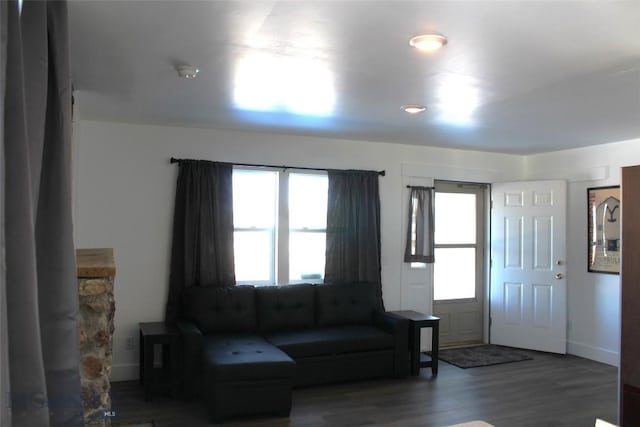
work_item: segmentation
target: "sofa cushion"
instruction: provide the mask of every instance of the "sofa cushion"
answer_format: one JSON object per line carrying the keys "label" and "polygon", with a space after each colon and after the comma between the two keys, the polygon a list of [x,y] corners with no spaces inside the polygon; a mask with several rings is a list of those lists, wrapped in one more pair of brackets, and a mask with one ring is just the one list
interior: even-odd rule
{"label": "sofa cushion", "polygon": [[267,333],[264,338],[294,358],[298,358],[367,351],[385,349],[392,349],[394,345],[394,339],[392,335],[372,326],[362,325],[352,325],[348,326],[332,327],[293,331]]}
{"label": "sofa cushion", "polygon": [[295,371],[295,362],[285,353],[259,336],[248,334],[221,334],[204,337],[204,363],[207,380],[220,382],[252,381],[271,379],[282,379],[294,377]]}
{"label": "sofa cushion", "polygon": [[320,285],[316,286],[316,313],[318,326],[327,326],[353,324],[371,324],[373,312],[378,308],[376,293],[376,285],[369,283],[356,283],[352,284],[340,284]]}
{"label": "sofa cushion", "polygon": [[297,284],[299,285],[275,286],[256,288],[256,296],[258,327],[261,332],[267,332],[283,330],[302,329],[311,327],[315,325],[315,294],[314,285],[306,284]]}
{"label": "sofa cushion", "polygon": [[255,291],[253,286],[233,286],[231,287],[191,287],[184,290],[183,297],[183,305],[184,317],[194,322],[202,333],[231,332],[253,332],[256,328]]}

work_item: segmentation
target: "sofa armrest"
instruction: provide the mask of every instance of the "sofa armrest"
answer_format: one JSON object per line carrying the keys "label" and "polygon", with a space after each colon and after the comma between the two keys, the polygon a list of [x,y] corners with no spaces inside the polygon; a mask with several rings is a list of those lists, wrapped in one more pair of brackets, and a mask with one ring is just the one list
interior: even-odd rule
{"label": "sofa armrest", "polygon": [[373,317],[374,325],[381,329],[386,331],[394,336],[394,372],[397,377],[406,377],[409,373],[409,345],[408,341],[409,331],[409,320],[387,312],[376,311]]}
{"label": "sofa armrest", "polygon": [[178,320],[177,325],[180,335],[182,384],[181,385],[181,395],[188,399],[199,397],[201,392],[202,384],[202,363],[203,337],[201,332],[193,322],[182,320]]}

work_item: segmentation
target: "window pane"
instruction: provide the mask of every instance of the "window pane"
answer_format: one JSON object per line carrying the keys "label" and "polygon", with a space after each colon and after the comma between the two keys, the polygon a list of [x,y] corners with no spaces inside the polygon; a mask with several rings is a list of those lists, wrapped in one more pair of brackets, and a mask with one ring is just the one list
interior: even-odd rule
{"label": "window pane", "polygon": [[305,228],[314,229],[326,229],[328,179],[327,175],[307,174],[291,173],[289,177],[289,225],[291,229],[301,229]]}
{"label": "window pane", "polygon": [[259,281],[273,283],[273,252],[274,244],[272,231],[259,231],[234,231],[234,250],[236,282],[246,282]]}
{"label": "window pane", "polygon": [[324,277],[326,237],[326,233],[318,232],[299,232],[291,231],[289,242],[290,259],[289,268],[291,281],[308,280],[320,280]]}
{"label": "window pane", "polygon": [[233,206],[234,228],[274,228],[277,197],[277,172],[235,169],[233,172]]}
{"label": "window pane", "polygon": [[471,194],[449,193],[436,192],[435,197],[435,244],[476,244],[476,194]]}
{"label": "window pane", "polygon": [[476,267],[475,263],[476,255],[476,248],[436,248],[435,253],[434,274],[434,300],[447,300],[456,299],[475,298],[476,282]]}

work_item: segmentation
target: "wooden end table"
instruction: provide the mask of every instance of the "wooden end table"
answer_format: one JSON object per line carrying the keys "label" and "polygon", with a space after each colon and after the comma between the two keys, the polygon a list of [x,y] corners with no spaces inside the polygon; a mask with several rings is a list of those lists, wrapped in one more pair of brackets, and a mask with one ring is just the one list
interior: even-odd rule
{"label": "wooden end table", "polygon": [[[178,393],[178,340],[179,334],[177,329],[169,327],[162,322],[139,323],[140,332],[139,363],[139,369],[140,381],[144,388],[145,400],[149,400],[151,394],[166,392],[174,396]],[[160,366],[156,366],[155,359],[154,348],[157,344],[162,346],[162,360]]]}
{"label": "wooden end table", "polygon": [[[419,369],[422,367],[431,367],[433,377],[438,375],[438,357],[439,335],[439,322],[440,318],[410,310],[403,310],[401,311],[392,311],[391,313],[409,320],[409,347],[411,358],[411,374],[415,376],[419,375]],[[432,329],[432,342],[430,356],[426,356],[422,358],[420,350],[420,340],[421,328],[428,327]]]}

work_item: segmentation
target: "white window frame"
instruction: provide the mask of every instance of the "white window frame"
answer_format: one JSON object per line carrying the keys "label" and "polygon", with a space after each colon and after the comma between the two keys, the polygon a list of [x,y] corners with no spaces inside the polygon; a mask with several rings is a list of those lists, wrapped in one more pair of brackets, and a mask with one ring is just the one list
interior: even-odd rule
{"label": "white window frame", "polygon": [[447,299],[435,300],[435,279],[433,284],[434,288],[434,301],[440,304],[478,301],[480,292],[484,282],[484,253],[485,231],[484,225],[485,219],[485,198],[484,192],[486,188],[485,184],[466,183],[451,181],[436,181],[434,197],[439,193],[471,194],[475,195],[476,199],[475,207],[476,211],[476,230],[475,243],[442,243],[434,242],[434,249],[475,249],[475,296],[469,298]]}
{"label": "white window frame", "polygon": [[[320,284],[324,282],[324,277],[317,279],[290,280],[289,273],[289,239],[290,235],[288,195],[290,174],[328,175],[322,171],[313,171],[294,169],[281,170],[273,168],[242,166],[234,166],[234,170],[251,170],[277,172],[277,189],[276,193],[277,201],[276,223],[273,230],[266,228],[238,228],[234,227],[234,231],[272,231],[270,270],[270,279],[266,281],[249,280],[247,281],[237,280],[236,284],[249,284],[257,286],[285,286],[289,284],[306,283]],[[326,227],[322,229],[316,229],[306,228],[291,230],[305,232],[321,232],[326,234]]]}
{"label": "white window frame", "polygon": [[[279,188],[287,194],[279,198],[281,208],[284,199],[286,207],[280,212],[286,212],[280,223],[282,226],[279,232],[279,237],[286,247],[286,252],[281,249],[280,254],[286,254],[286,265],[279,265],[278,283],[285,284],[311,283],[316,284],[320,284],[324,282],[324,271],[320,279],[310,279],[290,280],[289,274],[290,270],[289,262],[290,258],[288,248],[289,250],[290,231],[303,232],[317,232],[326,234],[326,224],[324,229],[314,228],[309,228],[305,227],[298,229],[291,229],[289,226],[289,213],[288,198],[289,178],[291,173],[296,174],[302,174],[320,176],[327,176],[327,171],[312,171],[291,169],[283,172],[282,175],[287,177],[281,181],[287,181]],[[284,185],[284,191],[282,188]]]}
{"label": "white window frame", "polygon": [[[270,244],[271,249],[270,256],[270,272],[268,280],[236,280],[236,284],[250,284],[258,286],[266,286],[271,285],[275,282],[276,278],[275,262],[274,258],[277,252],[276,247],[278,239],[278,210],[276,212],[274,228],[262,228],[256,227],[242,228],[234,226],[234,234],[238,231],[265,231],[270,232],[271,239]],[[275,172],[275,171],[262,168],[239,166],[233,166],[234,173],[236,170],[253,171],[262,171]],[[279,188],[276,188],[276,197],[279,197]],[[278,178],[278,183],[280,182],[279,175]]]}

